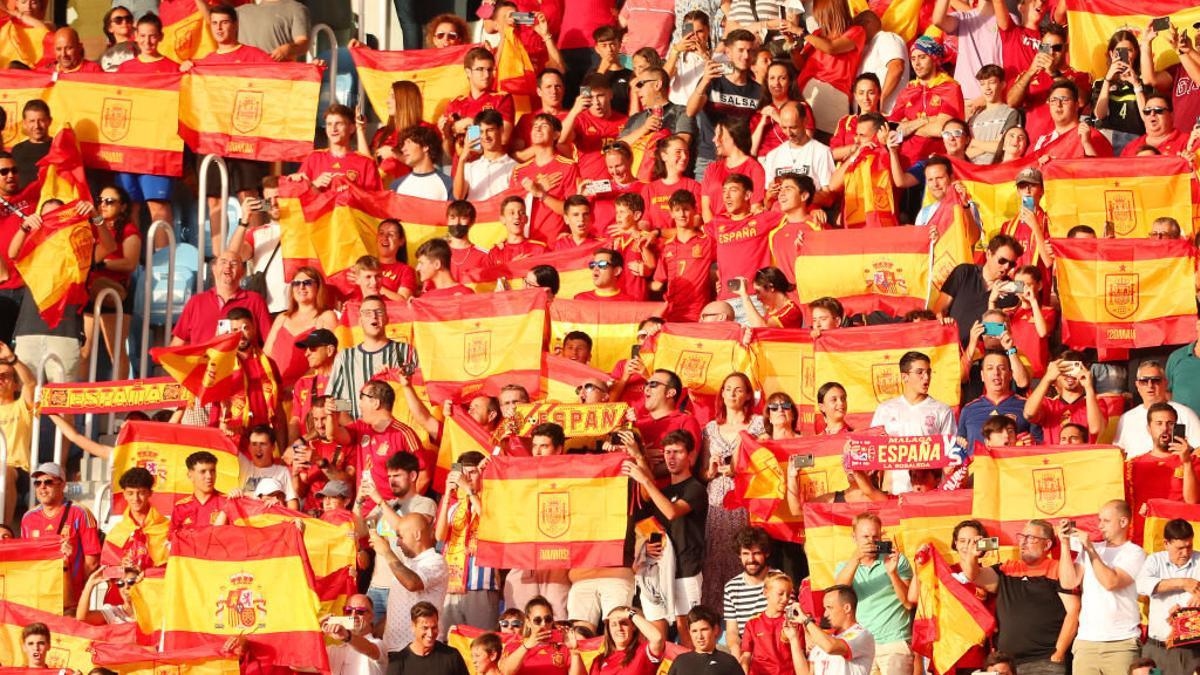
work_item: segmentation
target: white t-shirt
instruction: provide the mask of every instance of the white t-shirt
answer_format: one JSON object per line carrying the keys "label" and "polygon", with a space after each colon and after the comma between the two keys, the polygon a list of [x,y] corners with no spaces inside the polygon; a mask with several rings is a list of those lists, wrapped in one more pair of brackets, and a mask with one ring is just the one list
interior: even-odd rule
{"label": "white t-shirt", "polygon": [[424,588],[415,592],[406,590],[392,573],[387,604],[386,624],[383,641],[386,652],[400,651],[414,639],[410,610],[417,602],[426,601],[438,608],[443,607],[448,585],[448,567],[443,557],[435,549],[429,548],[411,559],[402,559],[405,565],[421,578]]}
{"label": "white t-shirt", "polygon": [[833,171],[835,162],[828,146],[812,138],[803,145],[798,147],[789,142],[784,143],[767,153],[762,162],[766,178],[769,184],[778,175],[780,168],[811,177],[819,190],[827,186]]}
{"label": "white t-shirt", "polygon": [[847,644],[850,651],[848,658],[828,654],[818,646],[814,646],[809,656],[813,675],[868,675],[871,671],[875,653],[875,639],[861,624],[857,623],[840,633],[836,633],[833,637]]}
{"label": "white t-shirt", "polygon": [[[1114,443],[1123,449],[1128,460],[1147,453],[1153,448],[1153,441],[1149,435],[1146,405],[1140,405],[1122,414],[1118,421]],[[1193,447],[1200,446],[1200,418],[1189,407],[1174,401],[1168,403],[1176,410],[1178,417],[1177,422],[1187,426],[1187,442]]]}
{"label": "white t-shirt", "polygon": [[679,105],[686,106],[689,98],[699,84],[706,63],[704,59],[694,52],[685,52],[677,59],[676,72],[670,83],[669,101]]}
{"label": "white t-shirt", "polygon": [[411,173],[397,180],[393,185],[396,193],[403,196],[409,196],[438,201],[448,201],[453,199],[452,192],[452,184],[449,177],[437,170],[423,174]]}
{"label": "white t-shirt", "polygon": [[383,648],[383,641],[368,633],[362,637],[381,651],[381,657],[377,659],[372,659],[355,649],[349,644],[339,644],[327,645],[327,650],[330,668],[330,675],[384,675],[388,659],[387,653]]}
{"label": "white t-shirt", "polygon": [[240,473],[243,480],[242,490],[248,495],[252,495],[259,482],[267,478],[275,479],[282,487],[287,500],[297,499],[289,470],[287,466],[278,463],[267,467],[257,467],[244,455],[239,455]]}
{"label": "white t-shirt", "polygon": [[464,178],[468,186],[467,200],[471,201],[484,200],[501,193],[508,189],[513,168],[517,165],[516,161],[506,154],[502,154],[498,159],[490,160],[484,157],[466,163],[464,167]]}
{"label": "white t-shirt", "polygon": [[[427,497],[415,494],[406,500],[391,500],[390,505],[399,516],[403,516],[413,513],[419,513],[428,517],[431,522],[436,518],[437,506],[433,500]],[[397,544],[397,533],[380,511],[380,507],[376,506],[370,517],[377,518],[375,529],[378,534],[387,541],[393,552],[399,557],[404,557]],[[374,565],[370,584],[371,588],[389,588],[393,575],[386,565]]]}
{"label": "white t-shirt", "polygon": [[[900,436],[916,436],[954,434],[956,430],[952,408],[930,396],[915,405],[909,403],[902,395],[881,403],[876,409],[870,424],[871,427],[883,426],[889,435]],[[892,494],[898,494],[911,491],[911,481],[907,470],[890,471]]]}
{"label": "white t-shirt", "polygon": [[881,31],[865,46],[857,74],[874,73],[878,78],[881,86],[886,82],[887,66],[891,61],[898,59],[903,62],[904,68],[897,86],[887,98],[881,102],[881,112],[886,115],[890,114],[898,94],[908,83],[911,78],[911,69],[909,64],[907,47],[902,37],[894,33]]}
{"label": "white t-shirt", "polygon": [[1132,579],[1130,584],[1116,591],[1109,591],[1102,587],[1095,575],[1092,564],[1086,551],[1082,552],[1080,558],[1084,573],[1082,588],[1080,620],[1077,639],[1098,642],[1120,641],[1139,636],[1141,618],[1136,586],[1132,581],[1136,579],[1146,558],[1145,550],[1130,541],[1113,548],[1103,541],[1094,545],[1099,558],[1109,567],[1124,571]]}

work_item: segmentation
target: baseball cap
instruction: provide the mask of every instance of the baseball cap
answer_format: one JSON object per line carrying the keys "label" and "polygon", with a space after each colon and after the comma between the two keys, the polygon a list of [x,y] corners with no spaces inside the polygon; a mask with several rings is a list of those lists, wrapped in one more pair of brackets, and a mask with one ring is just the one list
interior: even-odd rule
{"label": "baseball cap", "polygon": [[350,486],[345,482],[340,480],[331,480],[315,494],[319,497],[350,497]]}
{"label": "baseball cap", "polygon": [[278,481],[272,478],[265,478],[258,482],[254,492],[254,497],[264,497],[279,492],[284,492],[283,488]]}
{"label": "baseball cap", "polygon": [[39,465],[31,475],[36,478],[39,475],[48,475],[57,478],[61,480],[65,480],[65,475],[62,469],[57,463],[51,462],[46,462]]}
{"label": "baseball cap", "polygon": [[312,331],[303,339],[295,342],[295,346],[299,348],[307,348],[325,346],[338,347],[338,340],[334,333],[326,329],[319,328]]}
{"label": "baseball cap", "polygon": [[1041,171],[1033,167],[1029,167],[1018,173],[1015,181],[1017,185],[1026,184],[1043,185],[1043,176]]}

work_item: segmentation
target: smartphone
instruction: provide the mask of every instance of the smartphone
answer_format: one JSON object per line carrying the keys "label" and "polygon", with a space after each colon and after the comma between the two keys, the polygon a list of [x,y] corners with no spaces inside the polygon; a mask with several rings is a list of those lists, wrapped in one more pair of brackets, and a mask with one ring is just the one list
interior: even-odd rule
{"label": "smartphone", "polygon": [[1044,54],[1048,54],[1052,53],[1051,46],[1044,43],[1040,43],[1038,47],[1038,52]]}
{"label": "smartphone", "polygon": [[352,409],[351,403],[349,400],[341,399],[336,399],[334,402],[334,410],[337,412],[350,412]]}
{"label": "smartphone", "polygon": [[1078,361],[1064,361],[1061,366],[1060,369],[1063,374],[1070,376],[1076,376],[1084,369],[1082,362]]}
{"label": "smartphone", "polygon": [[468,145],[478,141],[481,139],[481,129],[479,125],[470,125],[466,131],[466,141]]}
{"label": "smartphone", "polygon": [[582,86],[580,89],[579,96],[584,97],[589,97],[593,94],[590,86]]}
{"label": "smartphone", "polygon": [[899,122],[897,121],[887,120],[887,124],[890,130],[895,131],[899,130]]}
{"label": "smartphone", "polygon": [[724,466],[731,466],[732,462],[732,455],[727,455],[719,459],[720,464]]}
{"label": "smartphone", "polygon": [[272,205],[270,201],[266,199],[260,199],[257,210],[257,212],[268,213],[272,207]]}
{"label": "smartphone", "polygon": [[877,550],[877,554],[881,557],[886,557],[891,555],[894,550],[894,543],[889,540],[881,540],[876,542]]}
{"label": "smartphone", "polygon": [[733,73],[733,67],[727,54],[717,54],[712,57],[712,61],[719,63],[723,66],[723,72],[728,75]]}
{"label": "smartphone", "polygon": [[790,456],[789,461],[791,467],[798,470],[801,469],[814,467],[815,462],[813,454],[797,454]]}
{"label": "smartphone", "polygon": [[510,15],[514,25],[533,25],[535,22],[535,17],[533,13],[529,12],[515,12]]}
{"label": "smartphone", "polygon": [[1151,29],[1156,32],[1161,32],[1169,30],[1171,23],[1169,17],[1158,17],[1153,19],[1150,25]]}
{"label": "smartphone", "polygon": [[686,21],[682,27],[682,31],[681,32],[683,37],[686,38],[691,35],[694,31],[694,24],[690,21]]}
{"label": "smartphone", "polygon": [[1033,197],[1029,195],[1022,196],[1021,204],[1023,208],[1031,212],[1035,211],[1035,202]]}
{"label": "smartphone", "polygon": [[226,334],[232,332],[232,325],[230,319],[219,319],[217,323],[217,334]]}
{"label": "smartphone", "polygon": [[804,615],[802,609],[798,603],[791,603],[786,610],[787,620],[793,623],[797,623],[802,620]]}
{"label": "smartphone", "polygon": [[1081,123],[1094,127],[1097,126],[1098,121],[1096,117],[1089,115],[1081,115],[1079,119]]}
{"label": "smartphone", "polygon": [[984,321],[983,323],[985,336],[999,337],[1001,335],[1005,332],[1005,324],[1001,322]]}
{"label": "smartphone", "polygon": [[1077,526],[1076,521],[1072,520],[1068,520],[1067,523],[1068,531],[1073,531],[1077,529]]}
{"label": "smartphone", "polygon": [[410,362],[408,362],[401,365],[400,368],[401,372],[407,377],[411,377],[417,369],[417,364]]}
{"label": "smartphone", "polygon": [[1125,47],[1117,47],[1115,51],[1117,55],[1118,60],[1129,65],[1130,61],[1130,52],[1129,48]]}
{"label": "smartphone", "polygon": [[631,346],[631,359],[639,358],[640,354],[641,344],[636,344]]}
{"label": "smartphone", "polygon": [[335,616],[327,619],[325,623],[326,628],[339,627],[343,628],[348,631],[353,631],[356,626],[356,621],[357,617],[351,616]]}
{"label": "smartphone", "polygon": [[742,279],[739,277],[727,281],[727,289],[731,292],[737,293],[741,289]]}
{"label": "smartphone", "polygon": [[662,542],[663,536],[662,532],[652,532],[648,538],[648,542],[652,544],[657,544]]}
{"label": "smartphone", "polygon": [[1182,438],[1186,439],[1186,424],[1176,424],[1174,425],[1172,433],[1174,437]]}
{"label": "smartphone", "polygon": [[998,537],[992,537],[988,538],[983,538],[977,541],[977,550],[981,552],[994,551],[998,550],[999,546],[999,542]]}
{"label": "smartphone", "polygon": [[462,473],[463,465],[459,462],[455,462],[451,464],[450,472],[455,472]]}

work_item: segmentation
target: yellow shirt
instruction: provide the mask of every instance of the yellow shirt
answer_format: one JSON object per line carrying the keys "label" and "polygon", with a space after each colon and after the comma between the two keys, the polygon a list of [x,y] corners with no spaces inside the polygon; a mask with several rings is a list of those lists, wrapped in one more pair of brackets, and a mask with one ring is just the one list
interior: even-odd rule
{"label": "yellow shirt", "polygon": [[0,429],[8,443],[8,453],[7,466],[30,471],[30,453],[32,418],[32,411],[20,397],[10,403],[0,403]]}

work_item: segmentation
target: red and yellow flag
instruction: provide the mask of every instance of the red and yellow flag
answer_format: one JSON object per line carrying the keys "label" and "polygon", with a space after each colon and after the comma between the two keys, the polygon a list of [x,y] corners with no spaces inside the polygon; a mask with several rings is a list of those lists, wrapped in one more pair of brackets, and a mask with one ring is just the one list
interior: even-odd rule
{"label": "red and yellow flag", "polygon": [[[1190,0],[1155,0],[1151,2],[1139,2],[1135,0],[1066,0],[1068,30],[1072,36],[1069,53],[1070,63],[1078,70],[1089,72],[1093,78],[1103,78],[1108,70],[1109,64],[1106,46],[1110,37],[1118,30],[1127,29],[1139,34],[1146,30],[1152,20],[1158,17],[1170,17],[1174,26],[1182,30],[1200,21],[1200,6]],[[1179,61],[1178,54],[1171,48],[1165,31],[1158,34],[1152,44],[1155,55],[1155,71],[1162,70]]]}
{"label": "red and yellow flag", "polygon": [[948,491],[938,490],[920,493],[912,492],[902,494],[899,499],[899,511],[901,522],[900,534],[897,540],[897,547],[907,556],[914,557],[923,545],[930,544],[944,555],[952,555],[953,549],[952,530],[958,523],[972,517],[973,490],[966,489]]}
{"label": "red and yellow flag", "polygon": [[132,623],[93,626],[69,617],[63,617],[61,607],[53,613],[7,601],[0,601],[0,664],[13,664],[26,662],[21,640],[22,628],[33,623],[43,623],[50,629],[51,641],[46,657],[47,666],[56,669],[71,669],[85,673],[89,672],[94,666],[90,649],[95,642],[119,642],[131,644],[136,640],[136,624]]}
{"label": "red and yellow flag", "polygon": [[803,500],[810,500],[818,495],[846,489],[849,485],[846,473],[842,466],[842,454],[846,438],[842,435],[820,436],[808,436],[783,440],[759,440],[743,432],[739,446],[733,490],[727,500],[728,505],[738,502],[747,508],[751,525],[764,528],[775,539],[802,543],[806,540],[803,513],[791,513],[786,497],[786,479],[790,457],[798,455],[812,455],[813,464],[798,471]]}
{"label": "red and yellow flag", "polygon": [[927,225],[937,230],[938,234],[933,246],[931,268],[931,282],[930,301],[934,299],[933,291],[940,291],[943,283],[957,265],[974,261],[974,251],[980,236],[980,228],[969,211],[954,194],[943,200]]}
{"label": "red and yellow flag", "polygon": [[565,446],[567,451],[596,449],[596,444],[606,441],[613,432],[626,425],[630,406],[625,402],[587,404],[575,403],[538,402],[517,405],[515,417],[518,422],[517,435],[529,438],[537,425],[548,422],[557,424],[563,428],[567,440]]}
{"label": "red and yellow flag", "polygon": [[952,672],[956,663],[971,649],[981,645],[994,632],[996,625],[995,617],[975,594],[954,576],[950,567],[936,548],[930,548],[914,557],[915,573],[920,578],[920,593],[913,625],[913,651],[931,659],[934,671],[945,673]]}
{"label": "red and yellow flag", "polygon": [[223,157],[269,161],[301,161],[313,150],[313,128],[319,102],[323,67],[313,64],[293,63],[197,65],[182,80],[179,102],[179,135],[197,154],[216,154]]}
{"label": "red and yellow flag", "polygon": [[153,348],[150,355],[171,376],[198,399],[201,406],[224,400],[244,389],[243,373],[237,358],[237,350],[242,334],[234,332],[217,335],[204,343],[165,347]]}
{"label": "red and yellow flag", "polygon": [[483,566],[532,570],[621,566],[629,511],[629,479],[620,471],[626,457],[618,452],[610,454],[537,457],[494,457],[483,473],[485,495],[478,533],[478,563]]}
{"label": "red and yellow flag", "polygon": [[210,32],[206,15],[196,4],[194,0],[161,0],[159,6],[159,14],[163,24],[163,36],[159,46],[160,53],[173,61],[180,62],[201,58],[216,50],[216,43]]}
{"label": "red and yellow flag", "polygon": [[422,362],[421,371],[430,399],[436,403],[482,388],[489,377],[504,374],[504,383],[520,383],[534,396],[540,387],[541,356],[546,323],[547,293],[540,288],[496,294],[413,300],[413,344],[418,354],[439,355]]}
{"label": "red and yellow flag", "polygon": [[883,148],[874,148],[863,152],[845,174],[845,181],[843,215],[844,227],[848,229],[887,227],[898,225],[896,215],[895,188],[890,171],[888,152]]}
{"label": "red and yellow flag", "polygon": [[5,148],[10,148],[27,138],[22,125],[22,111],[25,104],[32,100],[48,100],[53,80],[50,73],[40,71],[0,70],[0,108],[5,112],[5,122],[0,140]]}
{"label": "red and yellow flag", "polygon": [[[176,502],[193,493],[193,485],[187,476],[186,459],[190,454],[203,450],[217,457],[215,489],[223,493],[239,486],[239,465],[236,448],[225,434],[218,429],[206,427],[187,427],[173,424],[144,421],[131,421],[123,424],[118,435],[112,459],[114,481],[118,480],[130,468],[139,467],[147,469],[155,478],[154,492],[151,497],[152,506],[164,514],[170,514]],[[127,506],[119,489],[113,492],[113,510],[120,513]]]}
{"label": "red and yellow flag", "polygon": [[847,391],[847,418],[853,428],[866,427],[878,404],[902,394],[899,360],[907,351],[920,351],[930,358],[933,372],[929,395],[951,406],[958,406],[960,394],[959,346],[957,327],[934,321],[846,328],[822,332],[814,342],[816,376],[813,380],[817,387],[828,382],[839,382]]}
{"label": "red and yellow flag", "polygon": [[181,530],[174,535],[166,579],[168,603],[164,617],[163,646],[170,650],[222,644],[229,636],[244,636],[248,643],[249,659],[264,665],[327,671],[329,667],[318,619],[320,605],[314,588],[315,580],[300,530],[290,522],[261,528],[228,526]]}
{"label": "red and yellow flag", "polygon": [[990,535],[999,537],[1002,548],[1016,546],[1016,536],[1027,521],[1034,518],[1075,520],[1079,528],[1094,534],[1098,533],[1096,513],[1106,501],[1124,498],[1124,478],[1122,454],[1116,446],[1038,446],[991,448],[977,447],[972,464],[974,478],[973,515],[986,526]]}
{"label": "red and yellow flag", "polygon": [[77,201],[92,201],[78,144],[73,129],[69,126],[65,126],[55,135],[48,153],[37,162],[38,170],[38,179],[24,188],[21,196],[31,198],[35,193],[39,212],[46,201],[53,199],[66,203]]}
{"label": "red and yellow flag", "polygon": [[380,119],[386,119],[392,112],[392,83],[399,81],[413,82],[421,90],[424,122],[435,123],[444,112],[449,102],[455,98],[470,93],[465,72],[464,58],[467,52],[479,44],[470,44],[438,49],[380,51],[361,46],[349,48],[351,55],[367,96]]}
{"label": "red and yellow flag", "polygon": [[51,105],[57,116],[73,127],[80,143],[84,164],[90,168],[145,174],[180,176],[182,172],[183,140],[179,137],[177,116],[170,112],[179,110],[179,91],[182,75],[178,73],[122,74],[118,77],[108,73],[78,73],[60,75],[51,92]]}
{"label": "red and yellow flag", "polygon": [[[107,534],[103,542],[100,561],[101,565],[108,567],[106,572],[114,577],[119,576],[121,568],[128,566],[136,567],[143,570],[166,565],[169,549],[168,544],[169,520],[152,505],[142,523],[137,525],[123,508],[122,517]],[[113,490],[114,494],[120,490]]]}
{"label": "red and yellow flag", "polygon": [[862,11],[869,9],[879,16],[884,30],[898,34],[907,42],[911,42],[921,34],[931,34],[930,30],[937,31],[936,27],[930,29],[930,22],[932,14],[932,6],[919,0],[853,0],[849,4],[852,14],[856,15]]}
{"label": "red and yellow flag", "polygon": [[850,558],[858,548],[852,537],[854,517],[861,513],[868,512],[876,513],[882,521],[884,539],[895,539],[894,533],[900,522],[898,506],[894,499],[884,502],[852,503],[806,503],[804,509],[804,520],[806,527],[805,549],[809,563],[811,584],[813,588],[826,588],[834,584],[836,567]]}
{"label": "red and yellow flag", "polygon": [[103,642],[93,645],[93,662],[114,671],[121,675],[160,675],[164,673],[183,675],[237,675],[241,672],[236,655],[225,653],[217,646],[205,646],[161,652],[152,647],[139,645]]}
{"label": "red and yellow flag", "polygon": [[549,353],[543,354],[541,385],[542,398],[546,401],[560,403],[579,403],[579,397],[575,389],[589,379],[598,379],[603,382],[607,382],[611,379],[608,373],[579,362]]}
{"label": "red and yellow flag", "polygon": [[560,286],[557,297],[562,298],[571,298],[582,292],[595,290],[590,271],[587,266],[590,262],[594,251],[602,247],[600,242],[571,249],[558,251],[549,251],[510,262],[503,265],[491,267],[473,274],[464,282],[482,292],[493,289],[497,280],[506,279],[510,289],[522,289],[526,287],[524,280],[529,271],[540,265],[547,265],[555,268],[559,274]]}
{"label": "red and yellow flag", "polygon": [[[384,300],[388,317],[385,329],[386,336],[392,340],[411,343],[412,337],[412,309],[407,301]],[[364,336],[359,321],[359,310],[362,303],[358,300],[348,300],[345,304],[339,323],[334,332],[338,339],[340,349],[356,346],[362,342]]]}
{"label": "red and yellow flag", "polygon": [[1167,522],[1174,519],[1182,519],[1188,521],[1192,526],[1194,530],[1200,530],[1200,505],[1191,504],[1163,499],[1151,499],[1146,502],[1146,511],[1143,529],[1143,547],[1148,555],[1162,551],[1165,543],[1163,533]]}
{"label": "red and yellow flag", "polygon": [[815,398],[815,357],[812,337],[809,329],[768,328],[751,328],[747,345],[752,357],[751,377],[765,398],[776,392],[788,393],[797,407],[797,418],[802,429],[808,434],[814,430],[816,405]]}
{"label": "red and yellow flag", "polygon": [[31,68],[37,67],[46,55],[46,42],[50,32],[44,25],[29,26],[19,19],[9,14],[2,14],[0,18],[0,68],[8,69],[13,62],[19,62]]}
{"label": "red and yellow flag", "polygon": [[192,400],[192,396],[170,377],[163,376],[144,379],[112,380],[95,383],[85,382],[45,383],[42,388],[42,396],[36,407],[40,414],[68,414],[121,412],[186,407]]}
{"label": "red and yellow flag", "polygon": [[641,357],[648,370],[667,369],[677,374],[685,387],[693,394],[717,394],[726,376],[734,372],[748,373],[750,366],[750,353],[743,342],[744,327],[731,321],[711,323],[667,323],[662,331],[651,337],[643,347]]}
{"label": "red and yellow flag", "polygon": [[929,227],[906,227],[892,229],[867,236],[852,230],[828,230],[807,233],[795,261],[795,274],[798,300],[805,304],[825,296],[838,298],[846,308],[847,314],[864,313],[880,310],[896,315],[902,315],[914,309],[925,308],[929,285],[930,255]]}
{"label": "red and yellow flag", "polygon": [[0,540],[0,601],[31,607],[47,612],[62,614],[64,603],[63,556],[59,541],[50,538],[28,539],[14,539]]}
{"label": "red and yellow flag", "polygon": [[1191,342],[1196,339],[1196,310],[1193,282],[1196,249],[1186,240],[1122,239],[1052,239],[1051,244],[1056,256],[1055,273],[1062,302],[1062,341],[1074,348],[1124,349]]}
{"label": "red and yellow flag", "polygon": [[[1004,223],[1016,216],[1020,205],[1015,183],[1016,175],[1024,169],[1037,166],[1038,157],[1031,153],[1022,158],[991,165],[978,165],[950,157],[955,177],[962,182],[978,207],[985,241],[999,233]],[[939,265],[935,264],[935,279]]]}
{"label": "red and yellow flag", "polygon": [[1181,224],[1184,239],[1191,239],[1191,166],[1187,160],[1178,156],[1059,159],[1044,164],[1045,196],[1043,201],[1050,223],[1050,237],[1065,237],[1069,230],[1078,224],[1088,224],[1099,230],[1104,223],[1112,223],[1116,236],[1143,239],[1149,237],[1150,225],[1159,217],[1173,217]]}
{"label": "red and yellow flag", "polygon": [[78,215],[75,209],[76,203],[70,202],[43,216],[42,225],[27,236],[14,263],[38,307],[39,312],[49,327],[53,328],[59,324],[68,306],[87,303],[87,282],[91,267],[96,235],[95,228],[87,217]]}
{"label": "red and yellow flag", "polygon": [[445,481],[452,465],[463,453],[477,451],[490,456],[496,444],[492,432],[477,423],[467,412],[456,406],[453,413],[444,419],[433,482],[435,491],[444,491]]}
{"label": "red and yellow flag", "polygon": [[497,50],[496,75],[496,85],[498,90],[512,95],[516,112],[520,114],[529,112],[532,108],[532,100],[536,93],[536,78],[537,72],[524,45],[516,36],[514,26],[504,26],[501,42]]}
{"label": "red and yellow flag", "polygon": [[636,337],[638,325],[642,320],[652,317],[662,317],[667,305],[662,302],[633,302],[556,299],[550,308],[552,344],[560,344],[567,333],[580,330],[593,339],[591,365],[603,371],[611,372],[619,361],[630,358],[632,345],[640,344]]}

